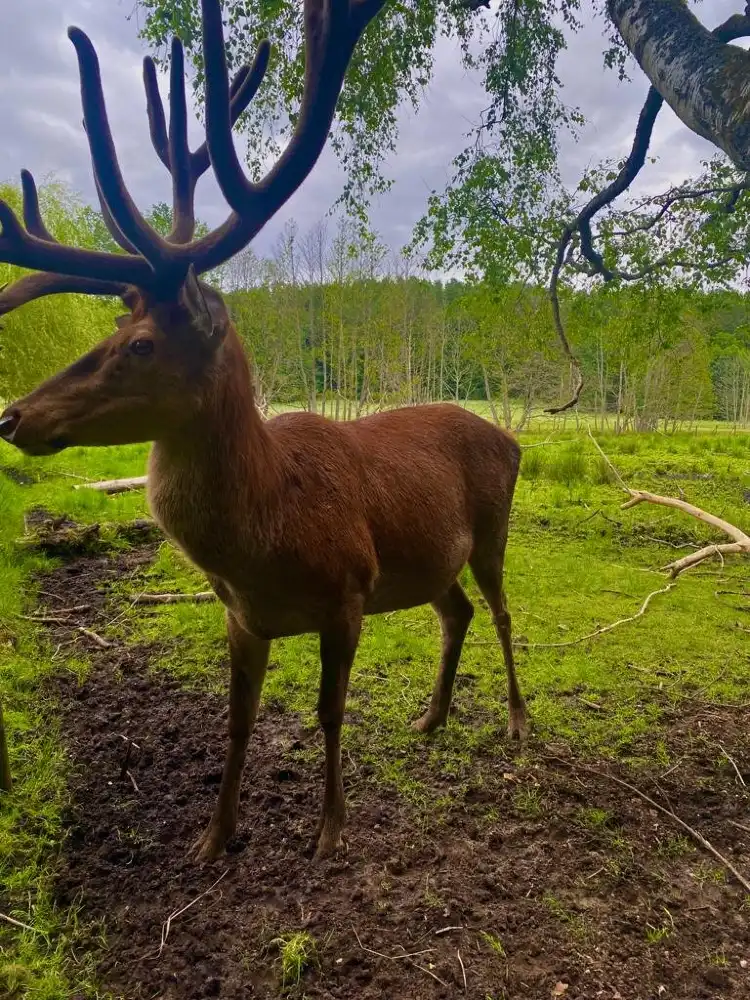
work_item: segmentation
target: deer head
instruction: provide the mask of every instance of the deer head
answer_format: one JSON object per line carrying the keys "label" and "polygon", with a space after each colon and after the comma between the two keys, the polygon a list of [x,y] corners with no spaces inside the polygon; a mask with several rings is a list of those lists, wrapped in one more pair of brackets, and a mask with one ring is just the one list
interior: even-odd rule
{"label": "deer head", "polygon": [[[265,178],[255,183],[245,176],[232,141],[232,126],[256,94],[268,65],[270,45],[262,42],[252,66],[243,66],[229,83],[219,0],[201,0],[205,70],[206,140],[195,152],[188,148],[183,46],[172,40],[168,127],[152,58],[144,59],[144,83],[152,145],[172,178],[173,228],[165,239],[148,224],[131,199],[121,174],[106,111],[97,55],[88,37],[76,27],[68,30],[78,58],[84,122],[102,214],[110,233],[124,253],[104,253],[65,246],[56,241],[43,223],[35,181],[27,171],[22,171],[23,225],[8,204],[0,199],[0,261],[36,270],[0,292],[0,316],[33,299],[62,291],[119,296],[130,311],[117,322],[117,330],[83,357],[0,414],[0,436],[30,454],[47,454],[72,445],[103,445],[152,440],[176,431],[198,415],[207,385],[220,376],[230,320],[220,295],[197,276],[219,266],[245,247],[307,177],[324,147],[348,63],[361,34],[384,0],[305,0],[305,81],[301,110],[291,141]],[[221,226],[196,241],[194,205],[195,185],[210,165],[232,212]]]}

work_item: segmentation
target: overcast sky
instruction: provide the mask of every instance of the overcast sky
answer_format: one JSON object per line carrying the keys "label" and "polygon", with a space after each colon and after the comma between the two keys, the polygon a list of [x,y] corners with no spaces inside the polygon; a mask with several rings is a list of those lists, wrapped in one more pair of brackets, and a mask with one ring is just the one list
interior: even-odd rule
{"label": "overcast sky", "polygon": [[[71,23],[85,29],[97,48],[102,66],[105,93],[124,176],[137,203],[144,208],[169,196],[168,175],[154,155],[148,135],[141,78],[142,45],[133,11],[135,0],[0,0],[0,180],[16,180],[21,167],[28,167],[40,181],[53,173],[94,204],[87,145],[82,128],[76,59],[65,30]],[[452,158],[466,145],[464,138],[485,102],[477,79],[463,73],[455,47],[443,41],[438,53],[436,77],[417,115],[404,111],[397,153],[387,165],[396,186],[373,207],[373,224],[394,250],[406,242],[432,188],[442,188],[449,177]],[[586,29],[573,41],[560,66],[567,103],[581,108],[589,123],[578,145],[564,144],[563,171],[566,181],[575,182],[584,167],[606,157],[623,155],[630,146],[634,125],[647,90],[647,81],[635,64],[631,83],[617,84],[616,74],[602,70],[602,22],[588,19]],[[715,153],[714,148],[688,131],[666,107],[657,122],[651,152],[661,158],[640,183],[656,191],[698,169],[699,161]],[[256,240],[255,251],[262,253],[270,250],[285,219],[294,216],[304,231],[324,215],[341,189],[336,160],[330,153],[322,156],[310,178]],[[204,179],[198,189],[198,216],[216,225],[228,212],[212,179]],[[713,0],[697,9],[709,28],[744,7],[740,0]],[[193,137],[201,138],[200,128],[193,122]]]}

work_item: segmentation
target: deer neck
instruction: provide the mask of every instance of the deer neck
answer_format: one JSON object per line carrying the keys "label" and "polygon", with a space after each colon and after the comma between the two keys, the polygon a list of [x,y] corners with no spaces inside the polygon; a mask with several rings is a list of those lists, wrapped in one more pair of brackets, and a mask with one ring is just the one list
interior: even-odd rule
{"label": "deer neck", "polygon": [[242,346],[234,330],[230,329],[202,395],[201,405],[195,415],[177,432],[154,443],[149,460],[149,500],[153,514],[164,529],[204,571],[221,576],[231,576],[226,567],[262,541],[262,526],[275,506],[278,466],[271,438],[255,405],[250,369]]}

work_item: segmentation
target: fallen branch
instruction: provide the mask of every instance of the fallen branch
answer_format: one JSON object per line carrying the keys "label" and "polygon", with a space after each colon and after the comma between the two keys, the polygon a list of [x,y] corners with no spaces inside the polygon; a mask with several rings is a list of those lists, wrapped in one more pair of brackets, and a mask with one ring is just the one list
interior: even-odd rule
{"label": "fallen branch", "polygon": [[216,594],[212,591],[205,591],[192,594],[169,593],[155,594],[149,594],[145,593],[136,595],[130,599],[133,605],[150,605],[184,603],[200,603],[218,600]]}
{"label": "fallen branch", "polygon": [[147,483],[147,476],[120,479],[81,483],[73,486],[75,490],[84,489],[91,489],[107,493],[112,495],[144,488]]}
{"label": "fallen branch", "polygon": [[1,912],[0,913],[0,919],[12,925],[29,931],[35,934],[41,934],[44,933],[27,924],[17,920]]}
{"label": "fallen branch", "polygon": [[717,554],[722,561],[725,554],[741,554],[750,556],[750,536],[734,525],[681,499],[654,494],[648,491],[633,489],[627,486],[619,472],[593,436],[589,427],[589,435],[594,445],[615,476],[620,487],[630,498],[620,508],[626,510],[645,502],[679,510],[721,531],[734,541],[728,543],[707,545],[665,566],[664,570],[669,572],[673,579],[686,570]]}
{"label": "fallen branch", "polygon": [[[513,640],[513,646],[521,648],[561,648],[576,645],[609,632],[622,625],[636,620],[644,615],[652,599],[656,596],[670,591],[675,586],[674,582],[648,594],[638,611],[634,615],[620,619],[610,624],[601,627],[587,634],[574,639],[551,643],[534,643],[518,640]],[[493,645],[496,643],[489,641],[470,642],[466,645]]]}
{"label": "fallen branch", "polygon": [[605,778],[625,788],[639,797],[653,808],[669,818],[687,832],[692,838],[718,861],[733,875],[746,891],[750,892],[750,882],[698,831],[692,827],[679,817],[671,810],[663,806],[632,784],[607,772],[603,772],[550,754],[546,759],[554,761],[571,770],[578,770],[600,778]]}
{"label": "fallen branch", "polygon": [[18,615],[19,618],[39,624],[44,624],[55,625],[68,628],[77,631],[91,639],[101,648],[110,648],[112,644],[103,638],[97,633],[66,618],[56,616],[36,615],[32,616],[26,615]]}

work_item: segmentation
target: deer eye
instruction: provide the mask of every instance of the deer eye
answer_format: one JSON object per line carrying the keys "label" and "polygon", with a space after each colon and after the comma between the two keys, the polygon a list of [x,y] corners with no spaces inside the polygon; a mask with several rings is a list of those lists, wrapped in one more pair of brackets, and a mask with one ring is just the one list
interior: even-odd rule
{"label": "deer eye", "polygon": [[154,342],[149,339],[137,339],[132,341],[129,348],[132,353],[141,356],[145,356],[151,354],[154,348]]}

